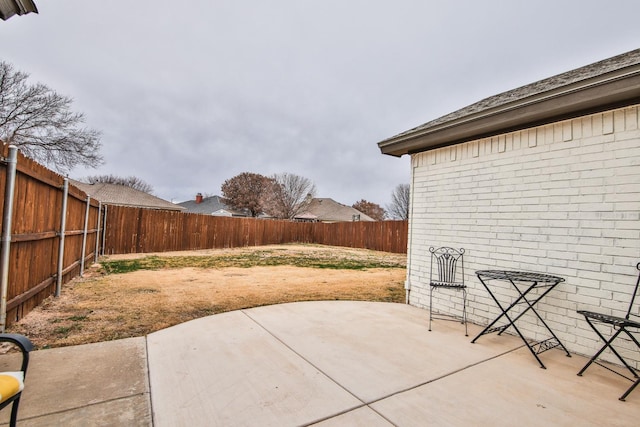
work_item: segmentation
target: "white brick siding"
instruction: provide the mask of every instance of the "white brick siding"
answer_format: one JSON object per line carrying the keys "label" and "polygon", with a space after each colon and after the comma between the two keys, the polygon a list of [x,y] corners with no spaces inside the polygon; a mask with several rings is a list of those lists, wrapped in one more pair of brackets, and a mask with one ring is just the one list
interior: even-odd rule
{"label": "white brick siding", "polygon": [[[558,275],[567,279],[539,303],[538,311],[570,351],[582,354],[592,354],[600,347],[596,336],[576,310],[584,309],[622,315],[625,311],[639,271],[634,268],[640,258],[640,105],[478,140],[412,155],[412,209],[410,217],[409,269],[407,279],[411,287],[410,304],[428,308],[430,261],[428,247],[449,246],[465,249],[465,280],[468,285],[468,317],[473,322],[484,326],[498,314],[497,308],[474,274],[479,269],[503,269],[526,270]],[[434,311],[459,310],[461,293],[442,292],[434,295]],[[525,336],[532,338],[545,335],[532,315],[526,315],[518,325]],[[497,291],[498,298],[507,301],[512,291],[506,288]],[[633,357],[638,363],[640,358],[636,352]]]}

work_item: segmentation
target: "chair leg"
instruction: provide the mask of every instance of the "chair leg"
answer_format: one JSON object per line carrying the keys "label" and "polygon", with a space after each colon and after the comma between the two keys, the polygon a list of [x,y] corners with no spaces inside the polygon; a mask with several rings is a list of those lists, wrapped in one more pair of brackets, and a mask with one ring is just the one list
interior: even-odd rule
{"label": "chair leg", "polygon": [[623,327],[619,329],[607,340],[589,319],[585,317],[587,322],[601,339],[605,343],[600,349],[586,364],[576,375],[580,376],[594,363],[599,364],[596,359],[608,348],[622,363],[631,373],[635,380],[619,373],[616,371],[612,371],[634,382],[618,400],[624,401],[629,394],[640,384],[640,378],[634,369],[627,362],[615,349],[612,344],[621,332],[625,332],[640,349],[640,344],[636,338],[627,330]]}
{"label": "chair leg", "polygon": [[468,336],[467,319],[466,306],[466,302],[467,294],[466,289],[462,288],[463,296],[463,310],[462,323],[464,324],[465,328],[465,336]]}
{"label": "chair leg", "polygon": [[10,418],[10,427],[16,427],[17,421],[17,417],[19,404],[21,396],[20,394],[14,401],[13,400]]}
{"label": "chair leg", "polygon": [[[640,376],[638,376],[638,371],[632,368],[627,365],[627,367],[632,373],[635,378],[635,382],[632,385],[618,400],[624,401],[629,394],[640,384]],[[626,329],[623,330],[627,335],[636,345],[640,350],[640,343],[633,335],[633,334]]]}
{"label": "chair leg", "polygon": [[638,384],[640,384],[640,378],[638,378],[634,383],[619,399],[621,401],[625,401],[626,397],[635,389]]}
{"label": "chair leg", "polygon": [[427,330],[431,331],[432,313],[432,296],[433,288],[434,287],[430,286],[429,306],[429,329]]}
{"label": "chair leg", "polygon": [[597,353],[596,352],[583,368],[579,371],[577,375],[580,376],[584,373],[591,364],[595,362],[598,357],[608,348],[612,350],[615,355],[626,365],[628,369],[631,369],[626,362],[622,359],[611,345],[611,344],[624,329],[617,330],[615,334],[608,340],[601,334],[599,330],[595,328],[593,324],[587,318],[587,323],[589,323],[592,328],[601,339],[604,343],[604,344]]}
{"label": "chair leg", "polygon": [[[468,336],[467,315],[466,306],[467,294],[466,289],[462,288],[461,290],[463,293],[463,308],[462,313],[461,322],[465,327],[465,336]],[[432,310],[432,300],[433,288],[434,287],[430,286],[429,303],[429,331],[433,330],[431,325],[433,317]],[[454,317],[450,320],[456,320],[456,317]]]}

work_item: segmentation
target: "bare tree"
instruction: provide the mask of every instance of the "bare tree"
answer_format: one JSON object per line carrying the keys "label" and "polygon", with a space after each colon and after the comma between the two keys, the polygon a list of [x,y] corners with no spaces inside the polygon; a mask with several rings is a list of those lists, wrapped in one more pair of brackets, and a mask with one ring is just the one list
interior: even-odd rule
{"label": "bare tree", "polygon": [[147,193],[152,194],[153,190],[152,186],[143,180],[135,176],[121,177],[111,174],[109,175],[102,175],[88,176],[80,179],[80,181],[91,184],[96,183],[105,183],[116,184],[126,186]]}
{"label": "bare tree", "polygon": [[221,186],[222,198],[222,202],[234,209],[241,210],[248,210],[252,217],[256,217],[265,211],[265,200],[273,185],[273,180],[262,175],[248,172],[244,172],[236,176],[225,181]]}
{"label": "bare tree", "polygon": [[352,207],[357,210],[365,214],[373,219],[377,221],[383,221],[386,215],[386,211],[380,206],[378,204],[361,199],[361,200],[353,204]]}
{"label": "bare tree", "polygon": [[316,188],[313,182],[307,178],[289,173],[283,173],[279,174],[275,174],[271,177],[273,186],[266,195],[265,204],[266,210],[273,216],[277,218],[288,219],[293,219],[300,213],[304,211],[309,202],[316,194]]}
{"label": "bare tree", "polygon": [[406,220],[409,218],[410,196],[410,184],[400,184],[395,187],[392,193],[392,203],[387,206],[387,210],[391,218],[395,219]]}
{"label": "bare tree", "polygon": [[34,85],[27,83],[28,74],[14,70],[13,66],[5,62],[0,62],[0,140],[8,144],[12,144],[20,148],[21,152],[34,160],[52,167],[60,172],[67,172],[78,165],[95,167],[103,163],[103,159],[99,152],[101,145],[99,131],[84,127],[84,114],[71,112],[72,99],[57,93],[45,85],[39,83]]}

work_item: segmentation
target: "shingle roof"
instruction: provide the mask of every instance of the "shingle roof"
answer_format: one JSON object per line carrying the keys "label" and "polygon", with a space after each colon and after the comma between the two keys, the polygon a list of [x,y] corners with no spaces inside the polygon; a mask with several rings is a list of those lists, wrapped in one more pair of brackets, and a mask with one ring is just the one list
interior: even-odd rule
{"label": "shingle roof", "polygon": [[188,213],[206,214],[210,215],[221,211],[225,211],[234,216],[247,216],[245,213],[233,210],[223,203],[222,202],[220,197],[216,195],[217,196],[203,197],[201,202],[198,203],[196,200],[191,200],[179,203],[178,205],[184,207]]}
{"label": "shingle roof", "polygon": [[[382,152],[386,154],[398,155],[435,148],[481,136],[485,136],[519,128],[538,123],[546,123],[566,117],[574,117],[588,111],[602,110],[611,105],[630,105],[640,101],[640,48],[632,51],[492,96],[387,139],[378,144]],[[409,143],[409,139],[423,138],[422,142]],[[457,132],[451,129],[458,127]]]}
{"label": "shingle roof", "polygon": [[375,220],[363,213],[349,206],[347,206],[337,202],[330,198],[313,198],[310,202],[304,212],[296,216],[296,219],[316,219],[322,222],[349,222],[354,220],[354,215],[359,215],[359,221],[375,221]]}
{"label": "shingle roof", "polygon": [[69,182],[93,198],[105,204],[167,210],[173,210],[182,211],[184,208],[175,204],[147,193],[132,188],[127,186],[117,184],[101,183],[88,184],[73,180]]}

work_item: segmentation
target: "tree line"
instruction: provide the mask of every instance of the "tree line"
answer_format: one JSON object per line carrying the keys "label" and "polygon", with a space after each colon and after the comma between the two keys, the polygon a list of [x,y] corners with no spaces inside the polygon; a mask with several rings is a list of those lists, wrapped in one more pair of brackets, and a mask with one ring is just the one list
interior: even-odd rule
{"label": "tree line", "polygon": [[[254,217],[264,214],[279,219],[292,219],[304,212],[316,194],[316,185],[307,178],[289,173],[274,174],[268,177],[256,173],[244,172],[224,181],[221,187],[222,202],[233,209],[247,211]],[[363,199],[353,204],[352,207],[378,221],[386,219],[408,219],[409,207],[409,184],[399,184],[392,193],[392,201],[386,210],[377,204]]]}
{"label": "tree line", "polygon": [[[316,186],[307,178],[289,173],[275,174],[269,177],[255,173],[245,172],[225,181],[221,186],[222,198],[223,203],[233,209],[248,212],[253,218],[265,214],[271,217],[281,219],[293,219],[305,211],[310,202],[316,195]],[[410,188],[408,184],[400,184],[392,191],[392,200],[386,209],[375,203],[362,199],[354,203],[352,207],[377,221],[388,219],[408,220]],[[133,176],[123,177],[112,175],[97,175],[85,177],[79,180],[88,183],[107,183],[123,185],[148,193],[152,193],[154,187],[137,177]]]}

